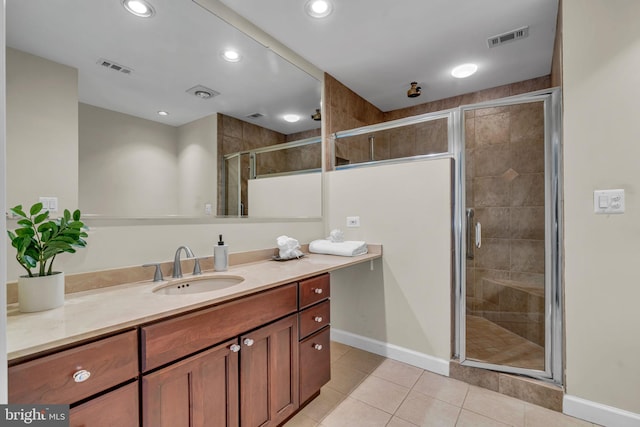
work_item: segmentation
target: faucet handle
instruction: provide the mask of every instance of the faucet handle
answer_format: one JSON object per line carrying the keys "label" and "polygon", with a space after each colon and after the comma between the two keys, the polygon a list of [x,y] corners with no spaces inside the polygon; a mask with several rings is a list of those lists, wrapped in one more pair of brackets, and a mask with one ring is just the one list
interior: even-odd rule
{"label": "faucet handle", "polygon": [[195,257],[194,258],[195,263],[194,261],[193,275],[198,275],[202,274],[199,258]]}
{"label": "faucet handle", "polygon": [[147,263],[149,264],[144,264],[143,267],[150,267],[155,266],[154,278],[153,281],[155,282],[164,281],[163,275],[161,269],[161,264],[159,263]]}

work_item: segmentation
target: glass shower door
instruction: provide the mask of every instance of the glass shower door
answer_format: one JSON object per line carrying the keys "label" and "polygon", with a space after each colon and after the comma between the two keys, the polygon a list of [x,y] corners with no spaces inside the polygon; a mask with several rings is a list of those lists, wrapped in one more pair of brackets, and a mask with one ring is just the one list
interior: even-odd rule
{"label": "glass shower door", "polygon": [[554,378],[553,368],[560,360],[554,353],[559,330],[555,318],[560,307],[555,308],[558,284],[553,272],[557,269],[557,222],[553,213],[556,206],[554,185],[557,181],[553,143],[553,103],[550,95],[524,98],[518,102],[513,100],[462,108],[464,136],[460,156],[464,161],[463,180],[464,199],[461,215],[463,229],[464,265],[462,297],[460,357],[463,364],[545,378]]}

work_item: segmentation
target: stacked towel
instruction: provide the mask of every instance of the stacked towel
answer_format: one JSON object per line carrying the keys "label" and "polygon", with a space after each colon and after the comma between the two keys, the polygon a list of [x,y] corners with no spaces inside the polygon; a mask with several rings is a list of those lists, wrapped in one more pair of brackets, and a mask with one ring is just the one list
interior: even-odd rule
{"label": "stacked towel", "polygon": [[309,245],[309,251],[314,253],[334,255],[345,256],[354,256],[366,254],[368,250],[366,242],[362,241],[353,241],[333,242],[327,239],[313,240]]}

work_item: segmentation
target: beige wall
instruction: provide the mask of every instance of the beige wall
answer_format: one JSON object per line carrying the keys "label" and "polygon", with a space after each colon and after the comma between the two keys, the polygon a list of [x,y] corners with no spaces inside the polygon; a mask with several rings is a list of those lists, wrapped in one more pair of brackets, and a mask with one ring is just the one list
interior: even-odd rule
{"label": "beige wall", "polygon": [[201,216],[205,213],[205,204],[210,204],[212,215],[216,214],[217,158],[217,115],[213,114],[178,127],[178,213],[182,215]]}
{"label": "beige wall", "polygon": [[322,177],[320,173],[308,173],[297,175],[291,175],[256,179],[248,181],[248,199],[252,217],[256,218],[267,217],[322,217]]}
{"label": "beige wall", "polygon": [[77,88],[78,76],[76,69],[16,50],[7,47],[6,52],[6,109],[7,165],[6,171],[7,181],[7,206],[12,207],[18,204],[29,206],[38,201],[40,196],[57,197],[60,211],[66,208],[72,210],[76,208],[78,203],[78,118]]}
{"label": "beige wall", "polygon": [[[5,14],[4,7],[0,7],[0,118],[0,129],[5,129],[6,120],[5,75]],[[6,292],[0,292],[0,366],[7,366],[6,345]],[[6,236],[6,222],[0,220],[0,272],[6,272],[7,257],[6,250],[6,241],[8,240]],[[0,369],[0,404],[7,403],[7,381],[6,368]],[[0,173],[0,212],[6,212],[6,173]],[[0,132],[0,170],[5,171],[6,161],[6,149],[5,132]],[[4,273],[0,273],[0,280],[5,280]]]}
{"label": "beige wall", "polygon": [[178,213],[178,172],[177,145],[178,129],[172,126],[85,104],[79,103],[79,174],[79,208],[85,213],[130,217],[157,216]]}
{"label": "beige wall", "polygon": [[[381,264],[372,273],[367,265],[332,273],[332,327],[448,361],[451,353],[451,200],[450,195],[451,159],[441,159],[329,172],[327,177],[329,212],[327,220],[330,229],[341,228],[347,240],[364,240],[370,243],[382,243],[384,252]],[[360,216],[361,228],[345,228],[346,216]]]}
{"label": "beige wall", "polygon": [[[564,163],[565,217],[566,390],[568,394],[640,414],[640,311],[638,307],[640,288],[636,265],[640,257],[640,231],[638,195],[640,191],[640,122],[637,117],[640,82],[640,25],[640,2],[627,0],[563,0]],[[594,215],[593,210],[593,189],[623,188],[626,192],[626,212],[622,215]]]}

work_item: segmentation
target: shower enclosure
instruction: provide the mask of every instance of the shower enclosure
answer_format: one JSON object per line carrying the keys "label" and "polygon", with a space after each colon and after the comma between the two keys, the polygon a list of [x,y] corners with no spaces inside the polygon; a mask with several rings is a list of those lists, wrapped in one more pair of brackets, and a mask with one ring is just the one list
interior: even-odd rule
{"label": "shower enclosure", "polygon": [[560,89],[550,89],[531,93],[336,133],[333,137],[333,166],[338,169],[385,163],[448,157],[454,159],[453,205],[453,233],[455,252],[454,306],[456,319],[454,356],[464,365],[525,375],[558,383],[562,381],[562,296],[560,284],[561,229],[560,182]]}
{"label": "shower enclosure", "polygon": [[561,383],[562,359],[560,268],[560,125],[560,98],[559,89],[509,98],[493,102],[462,107],[460,111],[461,137],[456,145],[458,202],[456,211],[458,279],[457,288],[457,350],[461,364],[526,375]]}

